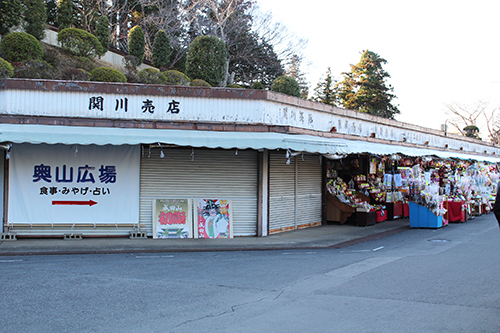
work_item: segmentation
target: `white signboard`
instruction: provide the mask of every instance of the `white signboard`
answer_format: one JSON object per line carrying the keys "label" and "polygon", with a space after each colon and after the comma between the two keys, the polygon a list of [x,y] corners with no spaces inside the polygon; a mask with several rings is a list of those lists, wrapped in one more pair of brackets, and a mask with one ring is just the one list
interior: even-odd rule
{"label": "white signboard", "polygon": [[139,186],[140,152],[139,146],[92,146],[38,145],[23,144],[14,146],[10,154],[8,217],[9,223],[24,222],[123,223],[137,223],[139,214]]}

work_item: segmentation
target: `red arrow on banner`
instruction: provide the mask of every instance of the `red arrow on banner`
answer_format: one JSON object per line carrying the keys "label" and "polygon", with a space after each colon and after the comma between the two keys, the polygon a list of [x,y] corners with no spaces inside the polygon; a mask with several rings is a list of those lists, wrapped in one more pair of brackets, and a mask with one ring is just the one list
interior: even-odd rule
{"label": "red arrow on banner", "polygon": [[88,201],[52,201],[52,205],[85,205],[92,206],[97,204],[97,202],[90,200]]}

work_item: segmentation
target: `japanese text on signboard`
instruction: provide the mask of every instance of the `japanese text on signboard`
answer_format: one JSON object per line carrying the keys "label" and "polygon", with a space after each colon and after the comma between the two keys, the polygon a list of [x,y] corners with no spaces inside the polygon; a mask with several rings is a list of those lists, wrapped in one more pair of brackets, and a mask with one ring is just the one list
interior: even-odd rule
{"label": "japanese text on signboard", "polygon": [[[102,165],[96,171],[96,167],[87,165],[81,166],[75,168],[67,165],[56,166],[55,170],[49,165],[40,164],[34,166],[32,180],[35,183],[40,183],[61,186],[44,186],[40,187],[39,195],[53,195],[58,194],[67,195],[71,194],[76,195],[106,195],[111,193],[110,187],[100,187],[103,185],[116,183],[117,177],[117,173],[116,166],[112,165],[107,166]],[[95,183],[102,185],[100,186],[94,186]],[[68,185],[76,183],[76,186]]]}

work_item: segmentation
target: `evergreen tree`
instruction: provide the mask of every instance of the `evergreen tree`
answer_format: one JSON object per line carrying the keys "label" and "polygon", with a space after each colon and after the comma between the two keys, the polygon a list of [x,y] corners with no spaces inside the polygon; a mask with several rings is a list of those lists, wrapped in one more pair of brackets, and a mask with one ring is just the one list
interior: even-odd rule
{"label": "evergreen tree", "polygon": [[59,30],[60,31],[66,28],[68,28],[72,26],[74,22],[73,15],[73,4],[72,0],[59,0],[58,4],[57,5],[57,23]]}
{"label": "evergreen tree", "polygon": [[301,94],[300,94],[302,98],[307,99],[309,91],[309,87],[307,82],[305,78],[305,75],[300,68],[302,63],[302,59],[298,54],[293,54],[286,67],[285,75],[295,79],[300,87]]}
{"label": "evergreen tree", "polygon": [[391,76],[381,66],[388,62],[373,52],[367,50],[362,53],[361,61],[356,65],[351,65],[351,72],[347,73],[342,73],[344,76],[344,80],[337,84],[339,98],[343,107],[347,109],[355,110],[386,118],[393,119],[395,115],[400,113],[399,109],[391,103],[396,96],[392,94],[393,90],[392,86],[386,84],[385,80]]}
{"label": "evergreen tree", "polygon": [[23,0],[24,6],[24,30],[39,40],[43,39],[45,36],[45,25],[47,17],[46,10],[46,6],[44,0]]}
{"label": "evergreen tree", "polygon": [[325,78],[316,85],[318,86],[314,89],[315,93],[313,99],[314,100],[322,103],[336,106],[337,100],[337,94],[335,86],[336,81],[332,78],[331,71],[330,67],[328,67]]}
{"label": "evergreen tree", "polygon": [[155,35],[153,44],[152,57],[152,62],[154,66],[158,68],[162,67],[166,67],[169,63],[169,56],[171,51],[169,38],[164,30],[159,30]]}
{"label": "evergreen tree", "polygon": [[20,0],[0,0],[0,35],[4,35],[8,33],[11,28],[19,24],[21,13],[21,4]]}
{"label": "evergreen tree", "polygon": [[143,29],[139,26],[134,26],[130,31],[128,37],[128,46],[129,54],[134,56],[138,58],[138,65],[141,65],[144,59],[145,45],[145,37]]}
{"label": "evergreen tree", "polygon": [[101,44],[103,49],[101,54],[99,55],[103,55],[109,50],[110,40],[110,31],[109,27],[110,23],[108,18],[104,15],[102,15],[97,19],[95,31],[95,35]]}
{"label": "evergreen tree", "polygon": [[186,64],[186,74],[192,79],[200,79],[206,81],[212,86],[220,86],[224,79],[226,68],[227,51],[225,43],[219,38],[215,36],[199,36],[201,37],[196,37],[189,47]]}
{"label": "evergreen tree", "polygon": [[280,76],[274,80],[271,86],[271,91],[273,91],[278,92],[297,97],[301,97],[301,91],[299,83],[294,78],[286,76]]}
{"label": "evergreen tree", "polygon": [[57,0],[47,0],[45,1],[46,9],[46,18],[47,16],[46,22],[47,24],[55,27],[57,24]]}

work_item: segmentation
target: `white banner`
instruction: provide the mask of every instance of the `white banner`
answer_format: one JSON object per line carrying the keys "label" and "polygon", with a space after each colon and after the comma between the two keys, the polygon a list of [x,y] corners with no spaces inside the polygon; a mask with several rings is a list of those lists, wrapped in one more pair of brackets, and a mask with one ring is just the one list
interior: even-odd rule
{"label": "white banner", "polygon": [[37,145],[23,144],[13,146],[10,155],[8,217],[8,223],[25,222],[37,222],[137,223],[139,218],[139,194],[140,146],[91,146]]}

